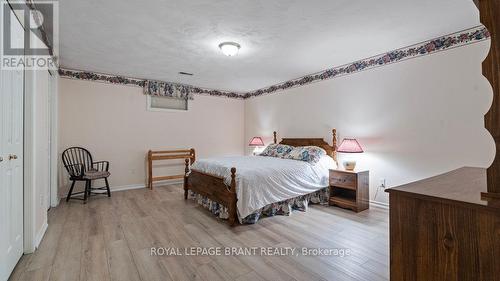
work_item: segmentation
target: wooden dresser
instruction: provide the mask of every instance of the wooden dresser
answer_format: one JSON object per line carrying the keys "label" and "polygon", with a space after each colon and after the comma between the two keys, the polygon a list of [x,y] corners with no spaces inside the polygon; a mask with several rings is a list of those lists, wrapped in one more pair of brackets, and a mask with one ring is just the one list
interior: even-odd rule
{"label": "wooden dresser", "polygon": [[428,281],[437,280],[441,281],[452,280],[500,280],[500,207],[497,202],[481,200],[481,192],[486,192],[486,170],[481,168],[462,168],[448,173],[420,181],[386,190],[390,195],[390,272],[391,280],[423,280]]}

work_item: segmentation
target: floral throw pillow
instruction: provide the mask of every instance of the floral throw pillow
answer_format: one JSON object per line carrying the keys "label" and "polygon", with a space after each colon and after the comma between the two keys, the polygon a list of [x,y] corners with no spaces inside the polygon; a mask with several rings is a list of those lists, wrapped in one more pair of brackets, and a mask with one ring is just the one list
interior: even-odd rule
{"label": "floral throw pillow", "polygon": [[315,146],[306,146],[302,147],[296,147],[286,155],[285,159],[291,159],[303,161],[313,164],[317,163],[323,155],[326,155],[326,151],[323,149],[319,147]]}
{"label": "floral throw pillow", "polygon": [[272,157],[285,158],[287,154],[291,151],[292,151],[293,147],[288,145],[276,144],[269,144],[260,155],[261,156],[268,156]]}

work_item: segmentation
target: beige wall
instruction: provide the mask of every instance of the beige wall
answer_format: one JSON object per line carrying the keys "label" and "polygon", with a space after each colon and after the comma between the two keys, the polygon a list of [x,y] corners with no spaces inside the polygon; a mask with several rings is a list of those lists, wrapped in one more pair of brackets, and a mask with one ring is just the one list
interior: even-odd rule
{"label": "beige wall", "polygon": [[[60,151],[75,144],[89,148],[98,160],[111,160],[111,186],[118,187],[145,184],[145,154],[148,149],[196,148],[198,157],[250,153],[245,143],[253,136],[263,136],[268,144],[272,141],[272,131],[277,130],[280,137],[322,137],[331,141],[330,128],[338,128],[339,140],[345,137],[357,137],[365,149],[365,154],[357,155],[359,169],[370,169],[370,199],[385,204],[388,196],[381,190],[375,195],[381,179],[390,187],[442,173],[465,165],[487,167],[494,156],[494,144],[483,124],[483,117],[491,103],[492,93],[489,84],[481,74],[480,66],[489,48],[489,40],[483,42],[405,61],[358,73],[288,90],[284,92],[241,101],[232,99],[198,96],[192,101],[188,112],[150,112],[146,110],[146,99],[140,88],[66,79],[60,79]],[[177,165],[166,169],[182,172],[182,165]],[[345,155],[339,155],[340,162]],[[62,183],[67,184],[65,176]]]}
{"label": "beige wall", "polygon": [[[243,132],[244,101],[218,97],[196,96],[194,100],[189,102],[189,110],[185,112],[152,112],[146,110],[146,96],[142,94],[142,88],[61,78],[59,84],[59,153],[69,146],[82,146],[90,150],[96,160],[107,160],[111,162],[110,186],[117,188],[145,184],[145,157],[148,150],[191,148],[196,148],[197,157],[206,157],[220,155],[242,155],[244,147]],[[169,172],[182,173],[184,168],[181,160],[174,165],[167,164],[157,168],[156,173]],[[60,178],[60,195],[66,195],[68,181],[65,171]]]}
{"label": "beige wall", "polygon": [[[265,136],[267,143],[271,143],[273,130],[277,130],[279,137],[323,137],[330,141],[331,128],[337,128],[340,140],[344,137],[357,137],[365,149],[365,153],[357,155],[359,169],[370,169],[370,195],[372,200],[387,202],[387,195],[382,190],[375,196],[380,180],[385,178],[389,187],[421,179],[467,165],[485,167],[489,166],[495,153],[493,140],[484,127],[483,116],[490,106],[492,97],[490,85],[481,74],[481,63],[489,49],[490,40],[374,69],[289,90],[285,92],[246,100],[245,107],[245,138],[257,135]],[[340,161],[347,155],[339,154]]]}

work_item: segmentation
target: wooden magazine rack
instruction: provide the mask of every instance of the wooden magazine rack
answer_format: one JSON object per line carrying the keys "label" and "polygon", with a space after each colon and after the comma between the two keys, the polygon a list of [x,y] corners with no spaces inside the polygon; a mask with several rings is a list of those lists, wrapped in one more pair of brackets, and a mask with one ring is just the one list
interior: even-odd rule
{"label": "wooden magazine rack", "polygon": [[194,147],[190,149],[180,150],[174,150],[156,151],[148,150],[148,188],[153,190],[153,182],[157,181],[179,179],[184,179],[185,175],[184,174],[176,175],[159,176],[153,177],[153,161],[160,161],[169,160],[184,159],[188,160],[190,164],[193,164],[196,158],[195,153]]}

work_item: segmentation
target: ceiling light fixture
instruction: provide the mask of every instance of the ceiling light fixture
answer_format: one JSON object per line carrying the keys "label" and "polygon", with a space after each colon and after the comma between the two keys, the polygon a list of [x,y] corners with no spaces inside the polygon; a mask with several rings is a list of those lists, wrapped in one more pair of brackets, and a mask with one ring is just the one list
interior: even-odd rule
{"label": "ceiling light fixture", "polygon": [[220,44],[219,45],[220,50],[221,48],[222,53],[226,55],[227,56],[235,56],[238,54],[239,50],[241,47],[238,43],[232,42],[224,42]]}

